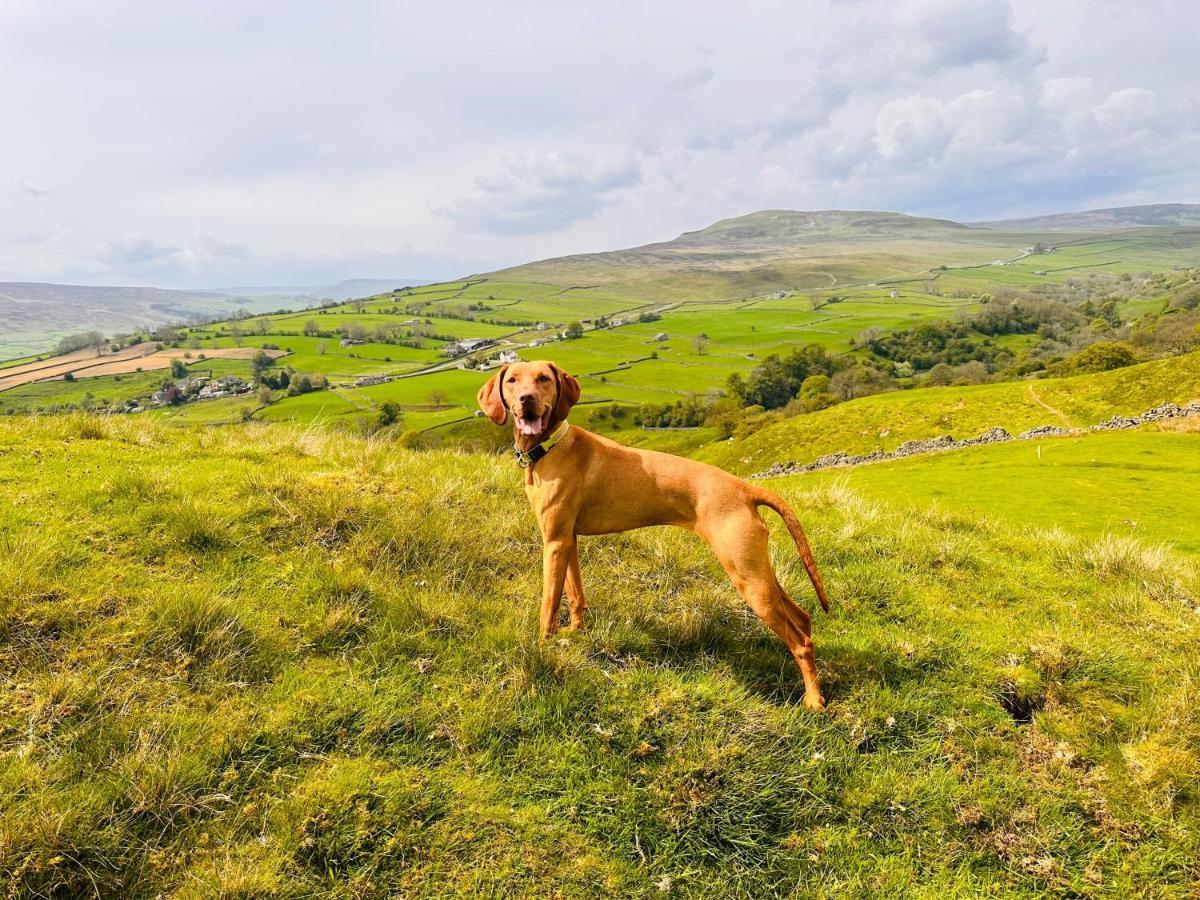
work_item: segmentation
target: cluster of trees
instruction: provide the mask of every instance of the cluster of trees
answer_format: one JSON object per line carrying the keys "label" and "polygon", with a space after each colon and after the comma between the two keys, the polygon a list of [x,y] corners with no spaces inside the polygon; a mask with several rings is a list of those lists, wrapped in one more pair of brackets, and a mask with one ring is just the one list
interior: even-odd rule
{"label": "cluster of trees", "polygon": [[634,412],[632,419],[634,425],[644,428],[678,428],[697,427],[705,423],[711,412],[712,402],[706,402],[694,397],[684,400],[679,400],[672,404],[664,404],[660,405],[644,404]]}
{"label": "cluster of trees", "polygon": [[68,335],[60,339],[55,350],[56,355],[69,353],[87,349],[93,350],[99,355],[107,343],[103,335],[95,331],[86,332]]}
{"label": "cluster of trees", "polygon": [[853,364],[847,359],[829,354],[823,347],[806,345],[795,349],[788,357],[769,356],[745,377],[738,373],[731,374],[727,383],[729,393],[744,407],[756,406],[765,409],[782,408],[797,396],[803,384],[810,376],[821,375],[830,378],[850,368]]}

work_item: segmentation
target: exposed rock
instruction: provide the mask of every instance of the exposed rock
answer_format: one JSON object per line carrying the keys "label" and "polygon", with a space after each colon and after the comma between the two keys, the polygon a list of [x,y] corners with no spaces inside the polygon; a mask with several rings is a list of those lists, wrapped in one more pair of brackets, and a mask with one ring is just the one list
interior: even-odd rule
{"label": "exposed rock", "polygon": [[1023,432],[1018,435],[1018,439],[1025,440],[1047,437],[1056,437],[1076,433],[1077,430],[1070,430],[1060,426],[1050,425],[1041,425]]}
{"label": "exposed rock", "polygon": [[997,443],[1010,441],[1014,439],[1012,435],[1003,428],[999,427],[994,427],[975,438],[969,439],[960,443],[964,446],[968,446]]}
{"label": "exposed rock", "polygon": [[[886,460],[903,458],[924,453],[1011,441],[1015,438],[1002,427],[994,427],[973,438],[956,441],[950,434],[928,439],[906,441],[890,453],[879,449],[864,455],[852,455],[842,450],[826,454],[807,464],[802,465],[795,461],[777,462],[765,471],[753,474],[750,478],[766,478],[836,467],[845,467]],[[1086,430],[1094,431],[1131,429],[1148,423],[1192,415],[1200,415],[1200,400],[1183,407],[1167,402],[1135,416],[1115,416]],[[1026,440],[1082,433],[1086,429],[1069,429],[1054,425],[1041,425],[1021,433],[1016,439]]]}

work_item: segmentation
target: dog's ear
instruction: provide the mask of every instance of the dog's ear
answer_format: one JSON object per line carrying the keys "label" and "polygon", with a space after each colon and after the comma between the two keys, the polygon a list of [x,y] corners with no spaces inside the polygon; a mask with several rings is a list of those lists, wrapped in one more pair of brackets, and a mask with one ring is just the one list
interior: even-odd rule
{"label": "dog's ear", "polygon": [[477,395],[477,402],[482,411],[497,425],[504,425],[508,417],[508,409],[503,399],[502,390],[503,380],[508,367],[504,366],[481,387]]}
{"label": "dog's ear", "polygon": [[556,418],[560,421],[566,420],[570,410],[579,400],[581,392],[580,385],[576,378],[562,370],[556,364],[552,364],[558,384],[558,399],[554,412]]}

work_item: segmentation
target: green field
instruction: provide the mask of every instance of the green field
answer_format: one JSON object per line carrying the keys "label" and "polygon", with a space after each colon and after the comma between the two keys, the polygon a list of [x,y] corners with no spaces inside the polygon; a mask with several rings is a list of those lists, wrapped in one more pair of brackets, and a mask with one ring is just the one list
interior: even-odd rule
{"label": "green field", "polygon": [[1200,425],[1191,434],[1152,430],[1106,433],[1015,442],[930,454],[884,463],[809,473],[769,482],[772,487],[784,482],[802,491],[833,484],[847,486],[853,493],[881,502],[1003,519],[1010,523],[1046,529],[1060,528],[1091,539],[1107,535],[1128,536],[1200,556]]}
{"label": "green field", "polygon": [[[1177,895],[1194,892],[1200,844],[1200,585],[1190,558],[1125,536],[1078,537],[1016,521],[985,496],[920,501],[936,479],[913,470],[915,506],[886,496],[889,465],[856,469],[849,488],[822,475],[778,483],[803,518],[834,603],[813,632],[830,710],[812,715],[799,708],[802,685],[782,645],[744,609],[706,548],[682,531],[652,530],[583,543],[583,568],[594,618],[588,630],[544,645],[536,639],[539,537],[510,461],[456,452],[416,452],[315,427],[178,428],[144,417],[45,416],[0,421],[0,813],[0,877],[11,896],[534,896],[591,897],[722,896]],[[1087,477],[1087,454],[1152,461],[1103,469],[1113,495],[1175,483],[1169,472],[1188,467],[1183,435],[1127,434],[1054,444],[1037,486]],[[790,543],[775,537],[780,576],[806,604],[809,594]],[[980,454],[962,473],[1028,473],[1029,461]],[[902,464],[951,467],[962,453]]]}

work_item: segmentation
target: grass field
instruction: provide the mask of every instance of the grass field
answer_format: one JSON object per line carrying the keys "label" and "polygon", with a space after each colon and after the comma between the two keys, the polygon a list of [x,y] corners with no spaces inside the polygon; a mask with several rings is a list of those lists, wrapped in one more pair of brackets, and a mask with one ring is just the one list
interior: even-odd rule
{"label": "grass field", "polygon": [[[1196,577],[1189,559],[1121,536],[1083,539],[954,510],[891,509],[840,485],[780,484],[805,520],[835,606],[817,619],[815,637],[831,709],[822,716],[800,710],[801,685],[783,647],[743,609],[706,549],[682,532],[656,530],[585,542],[583,565],[595,619],[587,632],[544,645],[535,640],[538,536],[509,461],[460,453],[414,453],[314,428],[174,429],[147,419],[74,417],[0,421],[0,669],[0,876],[15,896],[710,896],[1030,894],[1121,895],[1195,891],[1200,850],[1200,627]],[[807,597],[794,553],[776,539],[783,580]]]}
{"label": "grass field", "polygon": [[1161,431],[1150,427],[1144,431],[1102,433],[991,445],[845,469],[821,471],[769,482],[773,486],[785,482],[801,490],[837,484],[872,500],[902,504],[921,509],[937,506],[954,513],[1000,517],[1013,524],[1047,529],[1060,528],[1085,537],[1098,538],[1106,534],[1135,537],[1154,544],[1163,544],[1200,556],[1200,432]]}

